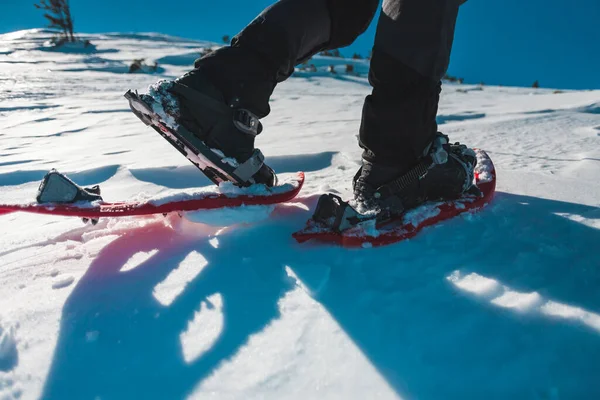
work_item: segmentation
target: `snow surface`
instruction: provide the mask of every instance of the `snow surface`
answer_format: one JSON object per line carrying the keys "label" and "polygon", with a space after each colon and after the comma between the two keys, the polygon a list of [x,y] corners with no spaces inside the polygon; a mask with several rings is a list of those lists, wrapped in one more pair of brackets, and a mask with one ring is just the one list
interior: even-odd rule
{"label": "snow surface", "polygon": [[[75,219],[14,213],[0,218],[0,399],[418,399],[600,399],[600,252],[600,91],[568,91],[554,94],[552,90],[446,84],[439,114],[440,129],[452,139],[489,151],[498,173],[497,198],[484,212],[457,218],[427,229],[415,238],[392,246],[352,250],[294,242],[290,236],[310,215],[319,193],[330,189],[347,198],[360,158],[356,137],[363,99],[369,90],[365,61],[354,61],[359,75],[343,74],[346,59],[318,58],[316,72],[300,71],[276,90],[258,143],[271,166],[285,176],[299,170],[307,171],[306,185],[296,202],[278,206],[249,225],[221,227],[195,223],[179,216],[102,220],[94,227]],[[32,198],[43,175],[54,166],[82,185],[101,184],[106,201],[115,201],[207,186],[211,183],[160,137],[134,117],[122,95],[129,88],[142,91],[159,79],[175,78],[186,71],[201,48],[215,45],[155,34],[112,34],[84,36],[98,48],[93,54],[46,51],[42,46],[52,35],[42,29],[0,35],[0,201]],[[123,73],[135,57],[158,62],[165,72],[155,75]],[[335,76],[325,71],[335,63]]]}

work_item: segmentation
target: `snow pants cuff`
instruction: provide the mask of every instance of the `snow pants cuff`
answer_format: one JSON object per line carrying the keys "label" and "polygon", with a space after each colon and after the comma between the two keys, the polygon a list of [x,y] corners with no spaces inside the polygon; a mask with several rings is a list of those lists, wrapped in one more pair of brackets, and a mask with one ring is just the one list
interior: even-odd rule
{"label": "snow pants cuff", "polygon": [[326,0],[280,0],[267,8],[243,30],[233,38],[232,45],[238,47],[251,48],[262,56],[269,66],[275,70],[273,78],[277,83],[286,79],[293,73],[295,65],[310,57],[326,47],[330,40],[331,26],[331,19]]}
{"label": "snow pants cuff", "polygon": [[460,4],[464,3],[464,0],[384,0],[381,15],[378,22],[374,48],[388,54],[424,76],[436,81],[441,79],[446,72],[448,67],[453,40],[456,21]]}

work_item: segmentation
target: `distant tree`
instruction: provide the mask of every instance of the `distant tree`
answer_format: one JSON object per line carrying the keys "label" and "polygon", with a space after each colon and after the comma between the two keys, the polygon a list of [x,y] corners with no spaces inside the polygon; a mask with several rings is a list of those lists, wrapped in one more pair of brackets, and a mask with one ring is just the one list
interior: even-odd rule
{"label": "distant tree", "polygon": [[57,29],[61,30],[63,35],[64,35],[63,40],[67,42],[75,42],[76,40],[74,36],[73,21],[70,10],[69,0],[39,0],[39,3],[33,5],[37,8],[47,12],[43,15],[49,22],[49,27],[53,29]]}
{"label": "distant tree", "polygon": [[223,43],[229,44],[231,39],[229,35],[224,35],[222,38]]}
{"label": "distant tree", "polygon": [[354,53],[352,57],[354,59],[363,59],[363,57],[358,53]]}
{"label": "distant tree", "polygon": [[532,88],[538,88],[540,87],[539,82],[537,79],[532,85]]}
{"label": "distant tree", "polygon": [[345,72],[350,74],[354,73],[354,65],[352,64],[346,64],[345,68]]}

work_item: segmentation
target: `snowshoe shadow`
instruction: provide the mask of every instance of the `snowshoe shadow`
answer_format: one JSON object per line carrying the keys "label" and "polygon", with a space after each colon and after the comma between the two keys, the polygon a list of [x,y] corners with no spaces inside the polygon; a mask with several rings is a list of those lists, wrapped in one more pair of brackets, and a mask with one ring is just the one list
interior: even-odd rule
{"label": "snowshoe shadow", "polygon": [[[258,333],[279,316],[277,300],[292,287],[282,268],[272,269],[248,262],[252,257],[245,244],[236,242],[223,251],[208,241],[212,228],[188,227],[179,233],[163,224],[152,224],[127,232],[102,249],[71,293],[63,308],[59,337],[51,367],[41,398],[48,399],[79,398],[144,399],[183,399],[223,362],[234,356],[253,334]],[[222,300],[222,329],[207,350],[191,359],[186,359],[181,337],[203,304],[210,305],[208,297],[218,293]],[[159,302],[153,294],[158,284],[162,282],[176,269],[182,266],[188,256],[198,253],[207,263],[196,276],[189,280],[179,295],[167,306]],[[132,270],[120,271],[135,253],[151,251],[155,253]],[[201,325],[199,329],[211,331],[214,327]]]}
{"label": "snowshoe shadow", "polygon": [[[354,250],[311,248],[290,258],[290,267],[311,293],[326,309],[398,394],[404,398],[485,398],[492,392],[502,398],[530,396],[548,398],[555,392],[567,397],[598,397],[600,393],[595,377],[600,353],[600,300],[597,295],[600,279],[598,256],[590,252],[600,240],[600,208],[538,198],[499,193],[494,203],[481,213],[454,219],[426,229],[413,239],[387,247]],[[330,268],[326,285],[321,277],[314,278],[315,259],[322,268]],[[595,228],[576,221],[578,215],[596,221]],[[571,214],[572,219],[557,214]]]}
{"label": "snowshoe shadow", "polygon": [[[493,392],[499,396],[551,398],[555,392],[567,397],[597,397],[596,372],[600,350],[600,301],[596,295],[600,277],[597,260],[589,251],[600,239],[598,223],[600,208],[499,192],[494,203],[481,213],[456,218],[427,229],[413,239],[386,247],[352,250],[329,246],[296,244],[289,236],[310,216],[310,210],[282,206],[268,222],[241,229],[233,228],[209,243],[207,234],[180,234],[164,226],[140,228],[121,236],[102,250],[72,292],[63,309],[59,339],[42,398],[182,398],[191,393],[225,361],[236,356],[236,366],[252,370],[252,361],[241,351],[249,339],[280,317],[279,303],[288,291],[303,290],[327,310],[322,318],[332,318],[395,392],[406,398],[481,398]],[[222,297],[223,328],[207,350],[187,362],[180,337],[206,298],[217,293]],[[154,289],[194,251],[206,259],[207,264],[169,305],[160,304],[153,296]],[[118,272],[134,253],[155,250],[155,254],[131,271]],[[363,366],[354,361],[342,367],[340,374]],[[298,202],[315,207],[312,196]],[[586,217],[589,225],[577,221],[577,215]]]}
{"label": "snowshoe shadow", "polygon": [[[110,165],[106,166],[78,172],[66,172],[70,179],[83,186],[89,186],[103,182],[114,176],[118,172],[119,165]],[[48,170],[33,170],[29,171],[18,171],[0,174],[0,186],[8,186],[19,185],[32,182],[40,182],[48,172]]]}
{"label": "snowshoe shadow", "polygon": [[332,165],[333,157],[339,152],[333,152],[329,151],[325,152],[310,154],[304,154],[281,156],[273,156],[267,157],[266,162],[270,166],[278,173],[292,173],[300,171],[307,172],[312,172],[321,170],[329,167]]}
{"label": "snowshoe shadow", "polygon": [[186,166],[159,168],[131,169],[129,171],[137,180],[151,183],[173,189],[181,189],[208,186],[213,184],[198,168],[192,165],[184,165]]}
{"label": "snowshoe shadow", "polygon": [[[173,189],[182,189],[212,185],[212,182],[200,171],[193,165],[184,165],[184,166],[160,168],[132,169],[128,171],[138,180],[151,183]],[[280,156],[274,156],[266,158],[266,163],[278,173],[294,173],[299,171],[308,172],[317,171],[331,166],[333,158],[338,152],[321,152],[323,153]]]}
{"label": "snowshoe shadow", "polygon": [[451,122],[459,122],[469,120],[485,118],[487,114],[483,113],[465,112],[460,114],[438,115],[436,119],[439,126]]}

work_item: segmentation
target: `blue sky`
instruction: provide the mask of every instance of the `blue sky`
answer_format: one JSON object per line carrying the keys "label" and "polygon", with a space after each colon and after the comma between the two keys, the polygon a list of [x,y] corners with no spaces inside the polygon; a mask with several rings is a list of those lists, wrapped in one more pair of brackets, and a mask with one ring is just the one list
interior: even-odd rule
{"label": "blue sky", "polygon": [[[576,0],[569,2],[554,0],[505,0],[501,2],[485,0],[469,0],[461,9],[449,73],[464,78],[468,82],[494,84],[528,86],[535,80],[539,80],[542,87],[587,89],[600,88],[600,0]],[[83,32],[115,32],[156,31],[185,37],[219,41],[224,34],[233,35],[272,1],[265,0],[104,0],[97,2],[86,0],[71,0],[76,30]],[[2,13],[0,17],[0,33],[43,26],[45,22],[40,12],[33,7],[33,0],[2,0]],[[341,52],[350,55],[355,51],[366,55],[372,46],[375,27],[374,22],[365,35],[361,36],[354,45]]]}

